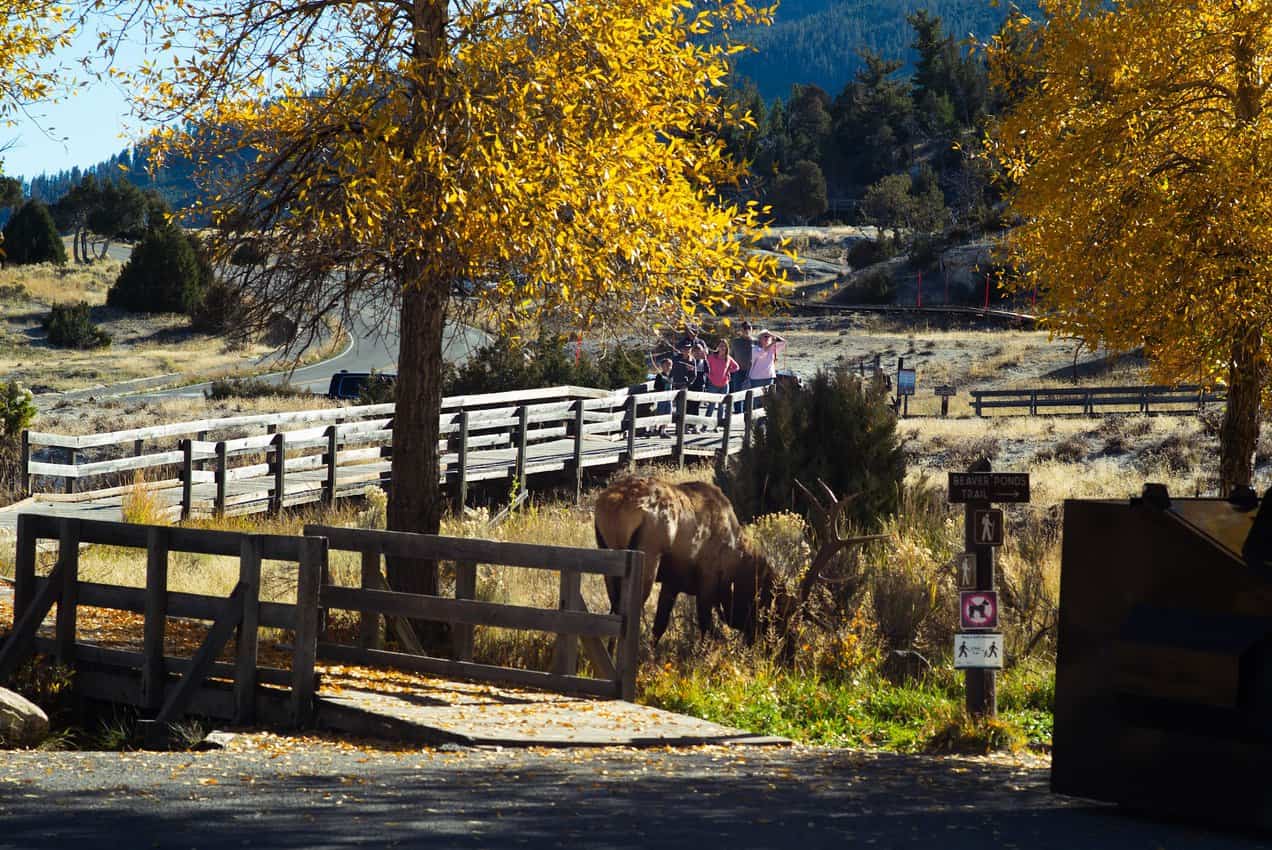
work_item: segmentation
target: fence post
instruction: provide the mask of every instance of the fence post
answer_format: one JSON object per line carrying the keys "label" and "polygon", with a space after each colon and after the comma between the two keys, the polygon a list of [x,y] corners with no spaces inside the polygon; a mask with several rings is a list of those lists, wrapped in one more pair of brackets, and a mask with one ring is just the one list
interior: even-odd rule
{"label": "fence post", "polygon": [[729,455],[733,413],[733,394],[730,392],[724,396],[725,410],[725,414],[723,423],[719,461],[722,466],[726,461]]}
{"label": "fence post", "polygon": [[190,517],[192,509],[192,493],[193,481],[192,477],[193,467],[193,443],[189,438],[180,440],[183,457],[182,482],[181,519],[184,520]]}
{"label": "fence post", "polygon": [[982,417],[982,397],[978,391],[971,391],[974,401],[974,412],[977,417]]}
{"label": "fence post", "polygon": [[164,641],[167,617],[168,530],[162,527],[151,527],[147,533],[147,556],[145,605],[143,631],[143,658],[141,693],[143,707],[150,712],[158,711],[163,704],[166,675],[164,656]]}
{"label": "fence post", "polygon": [[140,457],[143,453],[145,438],[138,438],[134,440],[134,449],[133,453],[135,457]]}
{"label": "fence post", "polygon": [[[71,494],[75,492],[75,485],[76,479],[74,475],[69,475],[64,477],[64,493]],[[77,463],[77,450],[71,446],[66,449],[67,457],[67,465],[74,467]]]}
{"label": "fence post", "polygon": [[235,723],[247,725],[255,719],[255,704],[259,631],[259,612],[262,545],[258,535],[243,535],[240,542],[240,584],[244,586],[242,618],[238,626],[237,647],[234,681]]}
{"label": "fence post", "polygon": [[744,410],[744,423],[742,445],[744,448],[750,445],[752,440],[754,404],[754,390],[748,388],[745,395]]}
{"label": "fence post", "polygon": [[[555,639],[551,669],[555,675],[572,676],[577,675],[578,655],[578,635],[558,633]],[[581,573],[573,570],[563,569],[560,574],[559,597],[558,609],[562,611],[575,610],[575,599],[581,592]]]}
{"label": "fence post", "polygon": [[23,429],[21,436],[21,445],[22,467],[21,471],[23,494],[31,496],[30,454],[30,446],[29,429]]}
{"label": "fence post", "polygon": [[572,460],[575,476],[575,503],[579,504],[581,500],[584,476],[583,458],[584,420],[585,415],[584,406],[584,400],[580,398],[575,402],[574,435],[573,455]]}
{"label": "fence post", "polygon": [[274,435],[273,443],[274,447],[274,512],[279,513],[283,510],[285,502],[286,486],[286,439],[285,432],[277,431]]}
{"label": "fence post", "polygon": [[329,504],[334,504],[336,497],[336,469],[338,461],[338,425],[330,425],[326,430],[327,445],[326,462],[326,478],[324,490],[325,501]]}
{"label": "fence post", "polygon": [[626,436],[628,469],[634,472],[636,465],[636,458],[635,451],[637,427],[637,411],[638,403],[636,394],[629,394],[625,405],[626,411],[625,419],[627,431]]}
{"label": "fence post", "polygon": [[674,453],[678,466],[683,468],[685,455],[685,445],[687,401],[687,389],[683,388],[678,391],[675,399],[676,411],[676,435]]}
{"label": "fence post", "polygon": [[14,627],[20,621],[35,596],[35,576],[37,545],[36,525],[37,519],[36,515],[19,514],[17,520],[17,548],[15,561],[14,614]]}
{"label": "fence post", "polygon": [[226,508],[227,482],[227,452],[225,442],[220,440],[216,445],[216,458],[217,466],[215,474],[216,489],[215,504],[215,512],[217,516],[223,516]]}
{"label": "fence post", "polygon": [[641,618],[644,601],[642,597],[644,562],[643,552],[628,551],[621,598],[624,616],[624,629],[617,652],[616,666],[619,680],[618,689],[620,698],[629,701],[634,700],[638,659]]}
{"label": "fence post", "polygon": [[457,449],[457,484],[455,498],[455,509],[458,516],[462,517],[467,500],[468,447],[469,425],[469,412],[462,408],[459,413],[459,441]]}
{"label": "fence post", "polygon": [[58,561],[62,572],[62,589],[58,600],[55,624],[55,655],[58,665],[73,666],[76,631],[80,519],[64,518],[60,522]]}
{"label": "fence post", "polygon": [[527,447],[528,415],[527,405],[523,403],[519,408],[518,415],[518,442],[515,468],[517,488],[519,492],[526,490],[525,474]]}
{"label": "fence post", "polygon": [[[456,562],[455,567],[455,599],[471,600],[476,598],[476,588],[477,566],[475,562]],[[453,656],[456,661],[472,662],[474,642],[474,626],[470,624],[453,624],[452,645]]]}
{"label": "fence post", "polygon": [[[383,644],[383,633],[381,627],[381,615],[372,612],[362,611],[359,615],[359,646],[365,649],[381,649]],[[383,584],[380,574],[380,549],[370,548],[361,552],[361,570],[360,585],[362,589],[380,590]]]}
{"label": "fence post", "polygon": [[317,650],[320,577],[326,565],[328,554],[327,538],[307,537],[300,541],[294,645],[294,655],[292,665],[292,698],[291,711],[293,724],[298,727],[308,724],[312,716],[315,693],[314,670]]}

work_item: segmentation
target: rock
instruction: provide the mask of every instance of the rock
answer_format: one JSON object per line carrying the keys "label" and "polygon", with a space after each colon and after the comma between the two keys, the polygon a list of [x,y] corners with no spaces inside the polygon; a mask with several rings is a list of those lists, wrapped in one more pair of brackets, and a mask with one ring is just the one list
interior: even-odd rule
{"label": "rock", "polygon": [[49,729],[48,717],[38,706],[16,693],[0,688],[0,746],[15,747],[29,747],[37,745],[47,736]]}
{"label": "rock", "polygon": [[225,749],[236,736],[234,733],[213,730],[204,739],[190,749],[194,751],[215,751]]}

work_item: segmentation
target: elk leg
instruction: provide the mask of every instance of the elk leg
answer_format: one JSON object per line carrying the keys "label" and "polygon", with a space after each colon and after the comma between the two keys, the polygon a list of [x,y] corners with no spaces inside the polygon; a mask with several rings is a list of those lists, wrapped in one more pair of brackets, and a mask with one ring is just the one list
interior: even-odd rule
{"label": "elk leg", "polygon": [[668,625],[671,612],[679,592],[675,587],[666,583],[661,584],[653,627],[653,643],[655,647]]}
{"label": "elk leg", "polygon": [[713,609],[715,604],[714,594],[700,592],[697,597],[697,616],[700,635],[704,637],[715,634]]}

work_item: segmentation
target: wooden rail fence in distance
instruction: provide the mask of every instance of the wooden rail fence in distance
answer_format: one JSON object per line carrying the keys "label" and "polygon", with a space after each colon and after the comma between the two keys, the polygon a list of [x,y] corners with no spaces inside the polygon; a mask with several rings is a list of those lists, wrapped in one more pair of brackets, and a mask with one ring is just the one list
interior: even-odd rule
{"label": "wooden rail fence in distance", "polygon": [[1065,413],[1093,416],[1099,412],[1114,413],[1135,412],[1145,414],[1187,414],[1200,412],[1209,404],[1223,403],[1226,395],[1195,385],[1167,386],[1150,385],[1105,387],[992,390],[969,390],[975,415],[983,417],[988,410],[1022,410],[1030,415]]}

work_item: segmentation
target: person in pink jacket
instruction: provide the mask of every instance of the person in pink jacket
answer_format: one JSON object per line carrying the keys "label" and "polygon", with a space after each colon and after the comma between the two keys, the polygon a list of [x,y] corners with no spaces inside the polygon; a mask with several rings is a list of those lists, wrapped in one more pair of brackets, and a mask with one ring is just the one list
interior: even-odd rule
{"label": "person in pink jacket", "polygon": [[778,355],[786,348],[786,341],[779,336],[767,330],[762,330],[759,334],[752,352],[752,358],[749,376],[751,387],[764,387],[772,384],[776,376]]}
{"label": "person in pink jacket", "polygon": [[[707,365],[706,391],[723,395],[729,392],[731,375],[739,371],[740,367],[736,360],[730,355],[730,345],[727,339],[722,338],[717,342],[714,352],[708,355],[706,359]],[[707,417],[712,416],[713,410],[717,411],[717,421],[722,422],[724,418],[724,405],[709,404],[705,413]]]}

